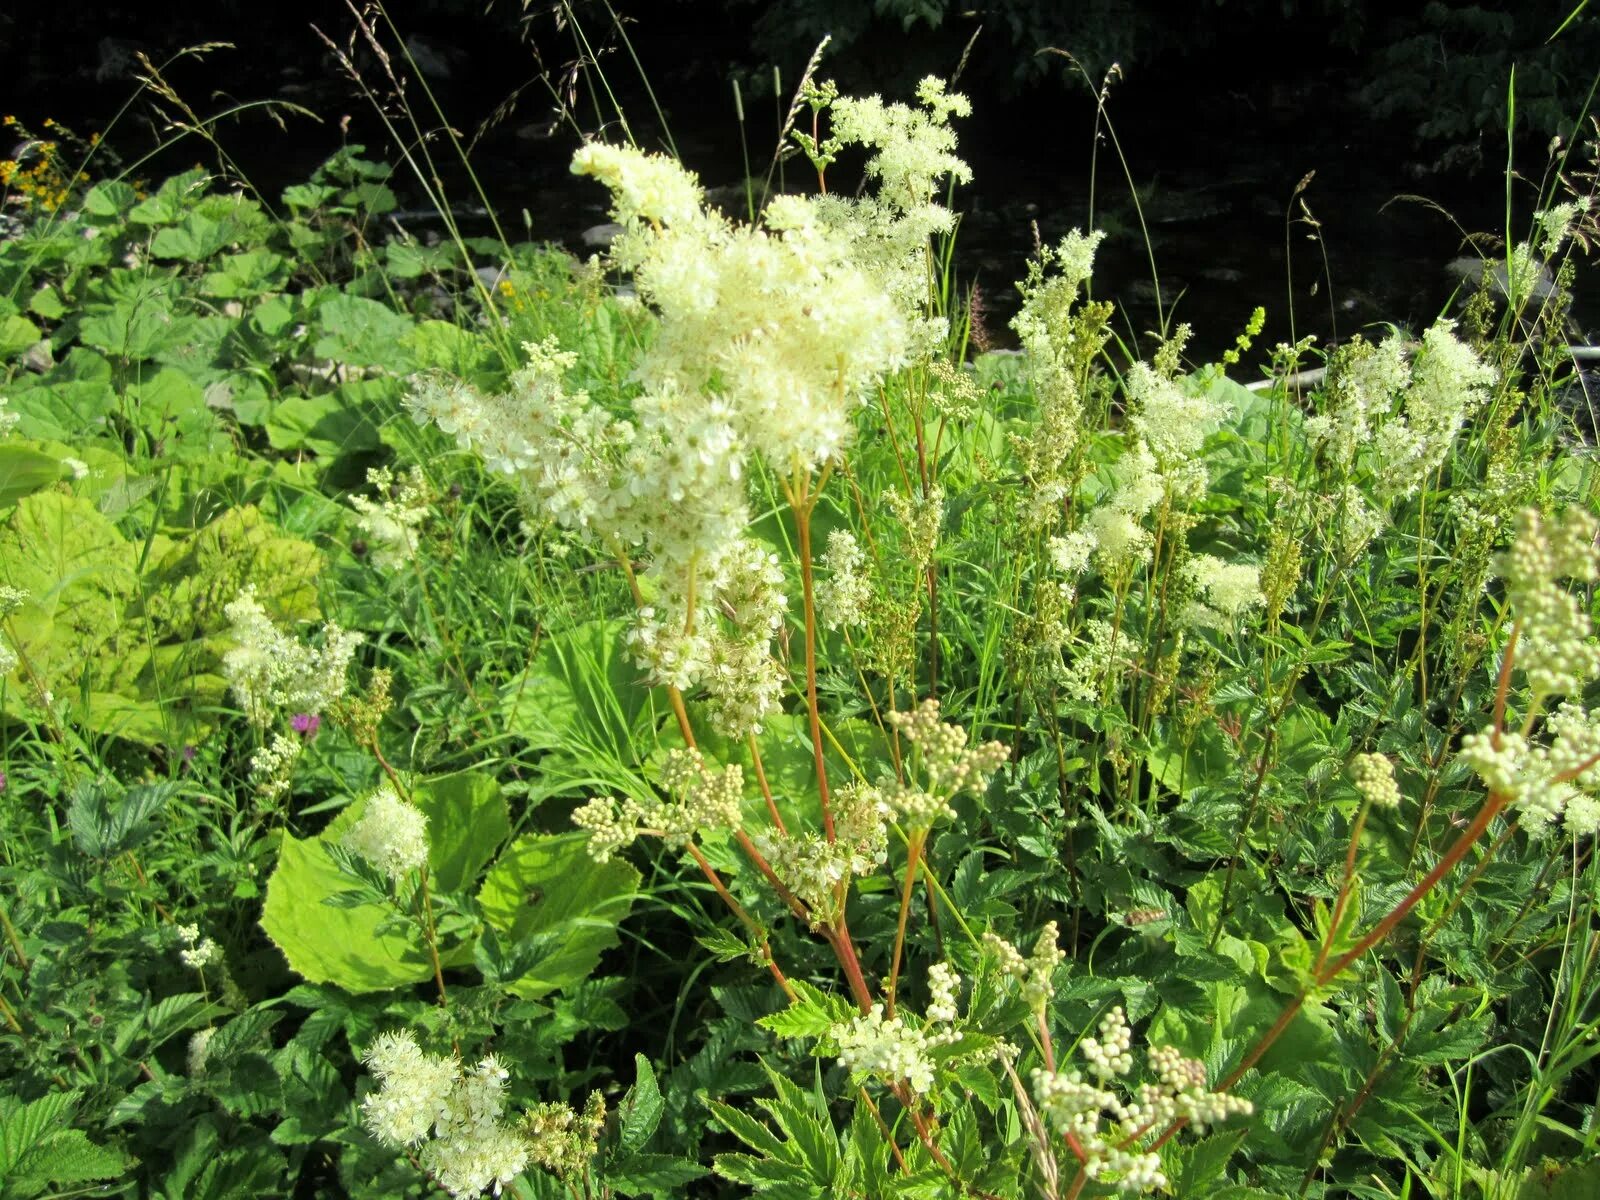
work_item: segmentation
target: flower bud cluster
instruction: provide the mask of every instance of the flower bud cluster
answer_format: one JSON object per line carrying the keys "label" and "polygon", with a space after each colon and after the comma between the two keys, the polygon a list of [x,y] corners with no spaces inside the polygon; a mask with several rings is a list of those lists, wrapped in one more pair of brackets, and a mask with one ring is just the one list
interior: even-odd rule
{"label": "flower bud cluster", "polygon": [[1084,1036],[1079,1045],[1079,1052],[1087,1063],[1091,1073],[1103,1081],[1127,1074],[1132,1068],[1132,1032],[1122,1008],[1118,1006],[1109,1011],[1099,1024],[1099,1038]]}
{"label": "flower bud cluster", "polygon": [[360,817],[345,834],[341,842],[348,850],[366,860],[386,876],[397,881],[426,865],[428,856],[427,818],[420,810],[398,796],[392,785],[386,783],[369,797]]}
{"label": "flower bud cluster", "polygon": [[250,762],[249,779],[264,801],[276,801],[289,790],[294,766],[304,749],[304,739],[281,733],[275,733],[271,742],[253,752]]}
{"label": "flower bud cluster", "polygon": [[394,1031],[379,1036],[362,1057],[381,1086],[366,1096],[362,1105],[364,1123],[381,1143],[402,1150],[420,1146],[415,1158],[451,1196],[476,1196],[490,1189],[497,1195],[523,1171],[531,1155],[527,1140],[516,1128],[502,1124],[507,1071],[493,1054],[466,1070],[457,1057],[425,1054],[409,1031]]}
{"label": "flower bud cluster", "polygon": [[1523,825],[1534,837],[1550,831],[1559,819],[1568,833],[1578,836],[1600,833],[1600,722],[1600,714],[1569,702],[1558,707],[1545,721],[1546,744],[1533,743],[1519,732],[1485,730],[1463,736],[1457,756],[1476,771],[1488,790],[1508,797],[1521,811]]}
{"label": "flower bud cluster", "polygon": [[1365,801],[1377,808],[1395,809],[1399,807],[1403,798],[1394,777],[1393,764],[1387,756],[1376,753],[1364,753],[1356,756],[1352,761],[1350,769],[1352,780]]}
{"label": "flower bud cluster", "polygon": [[931,698],[923,701],[911,712],[890,712],[886,719],[916,750],[916,762],[931,791],[948,798],[964,792],[979,796],[987,787],[990,779],[1009,758],[1009,750],[1003,743],[993,741],[968,749],[968,734],[962,726],[941,721],[939,701]]}
{"label": "flower bud cluster", "polygon": [[606,1111],[604,1097],[598,1092],[590,1092],[581,1115],[567,1105],[554,1102],[537,1105],[524,1115],[520,1131],[526,1139],[531,1160],[547,1171],[563,1179],[582,1175],[597,1151],[599,1140],[604,1131]]}
{"label": "flower bud cluster", "polygon": [[1596,551],[1597,520],[1585,511],[1574,508],[1547,524],[1535,509],[1525,509],[1517,516],[1515,541],[1500,561],[1500,568],[1521,633],[1515,649],[1515,664],[1525,672],[1530,687],[1536,696],[1577,693],[1600,672],[1600,646],[1592,636],[1591,623],[1581,601],[1559,583],[1564,577],[1591,584],[1600,574],[1600,557]]}
{"label": "flower bud cluster", "polygon": [[932,1044],[926,1034],[907,1025],[900,1015],[885,1018],[882,1004],[875,1004],[867,1014],[858,1015],[848,1022],[835,1023],[830,1029],[829,1036],[839,1047],[838,1060],[857,1077],[875,1077],[892,1086],[904,1082],[918,1093],[931,1091],[934,1080],[934,1065],[929,1053]]}
{"label": "flower bud cluster", "polygon": [[350,495],[349,502],[358,515],[357,524],[367,544],[369,561],[378,568],[388,570],[408,565],[417,551],[417,532],[429,514],[431,497],[424,477],[419,469],[413,468],[409,474],[398,479],[389,468],[368,469],[367,482],[379,493],[377,501],[361,495]]}
{"label": "flower bud cluster", "polygon": [[573,822],[589,834],[588,852],[598,862],[607,862],[615,852],[645,833],[676,844],[691,843],[698,835],[711,830],[736,830],[742,825],[743,770],[738,763],[716,768],[708,764],[698,750],[673,750],[666,755],[659,773],[660,785],[673,799],[653,795],[643,803],[631,797],[601,797],[590,801],[573,812]]}
{"label": "flower bud cluster", "polygon": [[267,725],[275,712],[320,714],[345,694],[348,666],[363,635],[346,631],[331,622],[324,626],[321,647],[311,647],[277,629],[256,597],[253,585],[246,585],[224,611],[231,623],[229,637],[234,646],[223,655],[222,671],[248,720],[259,726]]}
{"label": "flower bud cluster", "polygon": [[957,993],[962,979],[950,964],[941,962],[930,966],[928,974],[928,983],[930,996],[926,1011],[927,1020],[932,1024],[951,1024],[958,1018]]}
{"label": "flower bud cluster", "polygon": [[1031,954],[1025,959],[1015,947],[991,931],[986,931],[983,937],[984,946],[994,957],[1000,974],[1020,980],[1023,997],[1033,1011],[1042,1015],[1054,993],[1054,972],[1065,959],[1065,952],[1058,947],[1059,930],[1056,922],[1052,921],[1045,924]]}
{"label": "flower bud cluster", "polygon": [[845,529],[831,531],[822,561],[826,574],[817,581],[815,602],[825,628],[838,629],[859,626],[866,620],[866,610],[871,598],[871,583],[864,571],[866,558],[853,535]]}
{"label": "flower bud cluster", "polygon": [[1145,1053],[1149,1080],[1134,1088],[1119,1082],[1133,1071],[1132,1034],[1120,1006],[1101,1019],[1098,1038],[1085,1037],[1078,1048],[1095,1082],[1088,1082],[1078,1070],[1034,1070],[1034,1095],[1042,1113],[1057,1133],[1074,1138],[1088,1178],[1106,1181],[1125,1194],[1134,1195],[1169,1187],[1158,1153],[1141,1145],[1141,1139],[1158,1137],[1172,1123],[1184,1120],[1199,1132],[1234,1115],[1247,1115],[1254,1110],[1249,1100],[1209,1090],[1204,1065],[1171,1047],[1154,1046]]}

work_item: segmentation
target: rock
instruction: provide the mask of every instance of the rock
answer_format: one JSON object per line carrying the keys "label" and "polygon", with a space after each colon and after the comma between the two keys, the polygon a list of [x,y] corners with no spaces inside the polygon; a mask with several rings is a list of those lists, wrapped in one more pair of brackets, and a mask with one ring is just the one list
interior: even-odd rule
{"label": "rock", "polygon": [[53,349],[51,343],[48,339],[42,339],[31,346],[22,357],[22,364],[26,369],[38,373],[42,373],[50,369],[54,364]]}
{"label": "rock", "polygon": [[[1446,266],[1446,272],[1454,277],[1471,292],[1484,288],[1487,277],[1489,287],[1498,298],[1505,299],[1509,293],[1507,265],[1503,258],[1490,261],[1478,257],[1464,256],[1451,260]],[[1547,299],[1555,289],[1555,281],[1547,265],[1537,259],[1531,264],[1538,269],[1531,286],[1531,299],[1541,301]]]}
{"label": "rock", "polygon": [[580,236],[581,243],[588,247],[602,249],[609,247],[616,238],[624,232],[623,226],[612,221],[585,229]]}

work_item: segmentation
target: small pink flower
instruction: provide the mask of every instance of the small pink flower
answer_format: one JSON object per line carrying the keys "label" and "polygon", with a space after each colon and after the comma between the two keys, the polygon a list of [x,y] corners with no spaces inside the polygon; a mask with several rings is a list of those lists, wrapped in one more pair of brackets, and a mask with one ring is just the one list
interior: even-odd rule
{"label": "small pink flower", "polygon": [[297,713],[291,718],[291,728],[309,740],[315,737],[320,726],[321,720],[320,716],[316,714]]}

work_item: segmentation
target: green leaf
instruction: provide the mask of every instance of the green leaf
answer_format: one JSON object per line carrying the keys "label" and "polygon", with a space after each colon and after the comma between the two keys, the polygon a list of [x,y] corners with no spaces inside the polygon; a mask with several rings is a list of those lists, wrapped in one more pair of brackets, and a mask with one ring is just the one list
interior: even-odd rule
{"label": "green leaf", "polygon": [[758,1019],[756,1023],[781,1038],[812,1037],[824,1037],[835,1023],[849,1019],[851,1009],[842,999],[825,994],[801,980],[795,980],[792,985],[797,993],[797,999],[787,1008]]}
{"label": "green leaf", "polygon": [[281,287],[287,279],[289,271],[287,259],[271,250],[260,247],[222,257],[214,269],[200,280],[200,290],[203,294],[226,299],[238,299],[254,297]]}
{"label": "green leaf", "polygon": [[409,371],[413,365],[411,357],[404,349],[405,342],[413,327],[412,322],[384,304],[362,297],[340,294],[324,302],[316,311],[316,324],[321,333],[314,345],[316,355],[344,364],[381,367],[397,372]]}
{"label": "green leaf", "polygon": [[767,1127],[748,1115],[722,1102],[712,1101],[709,1106],[715,1119],[726,1129],[743,1143],[768,1158],[777,1158],[795,1161],[782,1141]]}
{"label": "green leaf", "polygon": [[194,168],[186,172],[169,178],[162,183],[154,195],[139,203],[128,213],[129,223],[155,226],[172,224],[181,220],[204,190],[209,178],[201,168]]}
{"label": "green leaf", "polygon": [[117,408],[117,397],[112,385],[111,366],[103,357],[91,350],[75,346],[67,356],[44,376],[25,385],[14,385],[8,392],[8,409],[20,417],[15,433],[35,439],[81,444],[84,438],[92,436],[105,425],[104,418]]}
{"label": "green leaf", "polygon": [[592,972],[604,950],[618,943],[617,927],[626,916],[640,879],[633,867],[617,859],[600,865],[588,855],[586,834],[574,833],[557,835],[525,835],[510,845],[489,873],[477,898],[486,919],[503,934],[518,940],[532,940],[541,953],[526,974],[506,986],[515,994],[532,999],[580,982]]}
{"label": "green leaf", "polygon": [[395,921],[392,906],[369,903],[347,908],[329,906],[322,901],[350,889],[350,881],[324,846],[337,842],[353,819],[351,806],[318,837],[302,839],[284,835],[277,864],[269,880],[261,920],[262,928],[285,955],[292,969],[314,983],[332,983],[352,993],[383,991],[426,980],[432,976],[431,964],[414,920]]}
{"label": "green leaf", "polygon": [[21,499],[57,481],[62,475],[62,465],[57,457],[14,440],[0,444],[0,508],[9,507]]}
{"label": "green leaf", "polygon": [[345,384],[333,392],[315,396],[293,397],[275,406],[265,424],[269,441],[275,449],[288,451],[309,450],[320,457],[335,458],[345,454],[376,450],[381,444],[377,427],[357,402],[362,390]]}
{"label": "green leaf", "polygon": [[58,290],[52,285],[44,285],[37,290],[30,299],[28,309],[36,315],[48,320],[56,321],[65,316],[67,309]]}
{"label": "green leaf", "polygon": [[50,1093],[28,1104],[11,1095],[0,1095],[0,1195],[7,1200],[23,1200],[55,1187],[118,1177],[131,1163],[123,1153],[91,1143],[83,1131],[66,1126],[76,1108],[80,1094],[74,1091]]}
{"label": "green leaf", "polygon": [[92,186],[84,196],[82,209],[90,218],[101,218],[94,223],[102,225],[107,218],[115,219],[130,211],[137,202],[137,193],[130,184],[119,181],[105,181]]}
{"label": "green leaf", "polygon": [[1517,1193],[1517,1200],[1590,1200],[1600,1193],[1600,1158],[1578,1166],[1548,1162],[1544,1165],[1530,1170]]}
{"label": "green leaf", "polygon": [[181,327],[163,293],[152,289],[148,295],[138,299],[124,299],[116,304],[87,306],[77,334],[80,342],[117,358],[133,360],[150,360],[180,341]]}
{"label": "green leaf", "polygon": [[463,377],[471,377],[494,365],[498,360],[492,347],[481,335],[445,321],[429,320],[420,323],[407,334],[406,343],[417,370],[441,370]]}
{"label": "green leaf", "polygon": [[630,1154],[642,1148],[654,1133],[660,1122],[665,1105],[649,1061],[641,1054],[635,1054],[636,1081],[625,1096],[620,1106],[621,1127],[619,1137],[620,1148]]}
{"label": "green leaf", "polygon": [[625,1196],[658,1196],[675,1197],[684,1195],[683,1185],[708,1175],[708,1169],[692,1161],[663,1154],[634,1154],[607,1165],[604,1175],[605,1186]]}
{"label": "green leaf", "polygon": [[415,786],[412,801],[428,818],[430,882],[438,892],[453,892],[471,885],[511,832],[509,811],[497,781],[486,772],[470,770],[429,779]]}
{"label": "green leaf", "polygon": [[38,327],[33,322],[22,316],[11,315],[0,318],[0,359],[10,358],[29,348],[39,341],[42,335]]}
{"label": "green leaf", "polygon": [[22,498],[0,536],[0,580],[26,593],[27,598],[12,624],[19,650],[46,687],[65,697],[101,648],[125,632],[123,616],[134,593],[135,550],[89,500],[55,491],[44,491]]}

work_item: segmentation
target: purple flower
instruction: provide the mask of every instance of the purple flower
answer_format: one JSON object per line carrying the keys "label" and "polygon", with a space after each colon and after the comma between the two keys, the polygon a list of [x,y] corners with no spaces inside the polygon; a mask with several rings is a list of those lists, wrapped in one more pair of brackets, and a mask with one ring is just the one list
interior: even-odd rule
{"label": "purple flower", "polygon": [[192,745],[185,745],[182,749],[182,757],[185,763],[193,762],[196,754],[196,747]]}
{"label": "purple flower", "polygon": [[294,731],[302,735],[308,740],[314,738],[320,726],[321,720],[320,716],[315,714],[297,713],[291,718],[291,726]]}
{"label": "purple flower", "polygon": [[3,793],[7,789],[8,779],[6,772],[0,769],[0,793]]}

